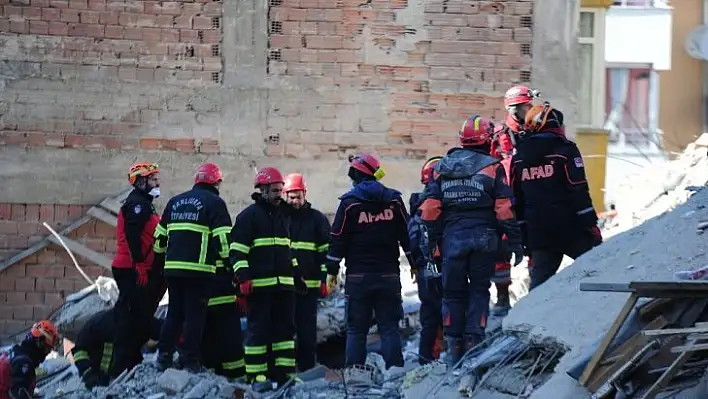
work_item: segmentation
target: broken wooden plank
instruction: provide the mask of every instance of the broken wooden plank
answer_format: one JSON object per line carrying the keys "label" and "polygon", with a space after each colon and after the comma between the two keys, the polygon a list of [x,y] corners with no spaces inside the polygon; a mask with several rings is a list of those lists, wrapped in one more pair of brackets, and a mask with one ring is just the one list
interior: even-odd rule
{"label": "broken wooden plank", "polygon": [[708,291],[708,281],[642,281],[640,282],[633,282],[629,283],[629,287],[633,290],[637,292],[664,291],[677,290],[695,290]]}
{"label": "broken wooden plank", "polygon": [[133,189],[128,189],[113,197],[104,199],[100,204],[101,207],[105,208],[110,211],[117,215],[118,214],[123,203]]}
{"label": "broken wooden plank", "polygon": [[[50,240],[51,234],[35,244],[4,261],[0,265],[0,271],[7,269],[10,266],[26,258],[48,246],[53,242]],[[91,220],[90,216],[86,215],[74,222],[59,232],[59,234],[63,236],[69,234]]]}
{"label": "broken wooden plank", "polygon": [[647,302],[639,306],[638,306],[637,310],[641,317],[645,317],[651,315],[652,313],[660,311],[664,307],[672,303],[675,300],[672,298],[657,298],[659,299],[654,299]]}
{"label": "broken wooden plank", "polygon": [[[111,271],[112,260],[103,255],[86,247],[78,242],[62,236],[62,240],[67,247],[73,252],[96,264],[105,268]],[[61,244],[58,238],[52,235],[49,238],[50,241],[56,244],[61,245]]]}
{"label": "broken wooden plank", "polygon": [[[677,374],[692,355],[692,352],[682,352],[652,386],[644,394],[640,399],[654,399],[668,384],[673,377]],[[694,345],[697,341],[693,340],[688,343],[688,345]]]}
{"label": "broken wooden plank", "polygon": [[98,207],[91,207],[87,212],[87,214],[103,222],[116,227],[118,222],[117,221],[117,217],[110,213]]}
{"label": "broken wooden plank", "polygon": [[639,297],[633,293],[629,295],[629,296],[621,310],[596,351],[586,366],[579,380],[580,384],[585,387],[587,387],[589,381],[596,369],[600,363],[609,347],[628,316],[633,309]]}
{"label": "broken wooden plank", "polygon": [[631,288],[629,283],[606,283],[584,282],[580,282],[580,291],[603,292],[634,292]]}
{"label": "broken wooden plank", "polygon": [[672,335],[679,334],[705,333],[708,333],[708,327],[690,327],[686,328],[677,328],[665,329],[645,330],[641,333],[646,336]]}

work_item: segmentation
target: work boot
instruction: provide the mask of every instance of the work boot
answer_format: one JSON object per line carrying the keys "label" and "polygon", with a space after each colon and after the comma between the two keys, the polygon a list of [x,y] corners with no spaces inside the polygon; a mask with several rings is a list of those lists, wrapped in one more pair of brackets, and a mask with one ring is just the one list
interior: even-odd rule
{"label": "work boot", "polygon": [[497,294],[497,299],[495,304],[490,311],[491,315],[495,317],[505,317],[508,313],[511,307],[510,305],[509,288],[509,284],[496,284]]}
{"label": "work boot", "polygon": [[156,358],[155,367],[160,371],[164,371],[169,368],[173,367],[173,354],[169,353],[159,352]]}
{"label": "work boot", "polygon": [[268,380],[266,376],[262,375],[257,375],[252,381],[251,385],[254,391],[261,393],[277,390],[276,384],[273,382]]}
{"label": "work boot", "polygon": [[484,337],[476,335],[465,335],[464,340],[464,345],[463,350],[465,354],[478,345],[484,340]]}
{"label": "work boot", "polygon": [[454,337],[445,337],[447,347],[446,356],[445,360],[448,367],[452,367],[456,365],[461,359],[463,354],[463,343],[462,339]]}

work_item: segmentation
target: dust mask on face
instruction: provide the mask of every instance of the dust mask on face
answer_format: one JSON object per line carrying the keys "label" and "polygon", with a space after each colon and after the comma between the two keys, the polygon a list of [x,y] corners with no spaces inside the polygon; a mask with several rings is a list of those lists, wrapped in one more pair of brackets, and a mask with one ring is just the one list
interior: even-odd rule
{"label": "dust mask on face", "polygon": [[151,189],[148,194],[154,198],[158,198],[160,195],[160,189],[159,187],[155,187]]}

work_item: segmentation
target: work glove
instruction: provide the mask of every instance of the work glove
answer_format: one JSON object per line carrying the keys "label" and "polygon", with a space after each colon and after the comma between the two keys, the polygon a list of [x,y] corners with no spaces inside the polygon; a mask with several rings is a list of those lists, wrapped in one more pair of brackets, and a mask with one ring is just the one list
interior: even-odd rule
{"label": "work glove", "polygon": [[591,233],[593,237],[593,242],[594,246],[600,245],[603,241],[602,233],[600,229],[597,225],[594,225],[590,230]]}
{"label": "work glove", "polygon": [[246,315],[248,311],[247,300],[244,296],[240,296],[238,297],[237,298],[237,304],[238,308],[242,314]]}
{"label": "work glove", "polygon": [[95,370],[92,368],[87,369],[82,376],[82,380],[87,389],[91,390],[94,386],[107,386],[108,384],[109,376]]}
{"label": "work glove", "polygon": [[138,286],[143,286],[143,287],[147,285],[149,280],[148,273],[147,269],[139,267],[136,267],[137,278],[136,282]]}
{"label": "work glove", "polygon": [[328,295],[331,295],[336,289],[338,285],[338,280],[336,275],[329,275],[328,273],[326,281]]}
{"label": "work glove", "polygon": [[524,248],[523,246],[519,244],[520,245],[511,246],[511,253],[512,251],[514,257],[514,261],[513,266],[515,266],[519,265],[522,261],[525,253]]}
{"label": "work glove", "polygon": [[325,298],[329,296],[329,294],[328,287],[326,282],[321,282],[320,287],[320,294],[321,298]]}

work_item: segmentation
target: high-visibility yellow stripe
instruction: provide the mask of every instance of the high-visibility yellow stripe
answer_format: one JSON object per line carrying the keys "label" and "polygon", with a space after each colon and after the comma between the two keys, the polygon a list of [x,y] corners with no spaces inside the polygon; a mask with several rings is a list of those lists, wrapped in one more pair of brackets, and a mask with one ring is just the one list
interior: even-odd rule
{"label": "high-visibility yellow stripe", "polygon": [[247,355],[257,355],[266,354],[267,352],[267,347],[266,345],[258,346],[251,346],[245,345],[244,348],[244,353]]}
{"label": "high-visibility yellow stripe", "polygon": [[275,359],[275,366],[286,367],[295,367],[296,363],[295,359],[291,358],[283,358],[279,357]]}
{"label": "high-visibility yellow stripe", "polygon": [[253,240],[253,247],[272,246],[290,246],[290,238],[272,237],[267,238],[260,238]]}
{"label": "high-visibility yellow stripe", "polygon": [[225,226],[223,227],[219,227],[212,230],[211,233],[216,236],[217,235],[226,235],[230,234],[231,228],[232,227]]}
{"label": "high-visibility yellow stripe", "polygon": [[250,252],[250,247],[246,245],[236,242],[232,242],[230,245],[230,250],[233,250],[247,254]]}
{"label": "high-visibility yellow stripe", "polygon": [[322,283],[318,280],[305,280],[305,283],[308,288],[319,288],[321,284]]}
{"label": "high-visibility yellow stripe", "polygon": [[236,301],[236,296],[234,295],[229,295],[227,296],[213,297],[209,299],[208,304],[208,306],[215,306],[225,304],[235,303]]}
{"label": "high-visibility yellow stripe", "polygon": [[474,121],[474,127],[475,131],[478,131],[480,128],[480,122],[481,118],[480,117],[476,117]]}
{"label": "high-visibility yellow stripe", "polygon": [[263,372],[263,373],[268,371],[268,365],[267,363],[257,364],[250,364],[246,363],[245,366],[246,373],[250,374],[259,373]]}
{"label": "high-visibility yellow stripe", "polygon": [[221,367],[225,370],[234,370],[240,368],[244,368],[245,366],[245,361],[242,359],[238,359],[240,360],[229,362],[223,362]]}
{"label": "high-visibility yellow stripe", "polygon": [[168,233],[171,231],[190,231],[199,233],[210,234],[211,232],[209,228],[205,226],[193,223],[169,223],[166,228]]}
{"label": "high-visibility yellow stripe", "polygon": [[319,252],[327,252],[329,249],[330,244],[324,244],[319,246],[318,245],[317,250]]}
{"label": "high-visibility yellow stripe", "polygon": [[88,352],[82,350],[75,352],[73,355],[74,361],[77,362],[87,360],[89,360],[89,357]]}
{"label": "high-visibility yellow stripe", "polygon": [[247,268],[249,267],[248,261],[244,260],[242,260],[234,263],[233,270],[236,271],[240,269]]}
{"label": "high-visibility yellow stripe", "polygon": [[274,286],[278,284],[278,279],[275,277],[271,278],[264,278],[254,279],[252,280],[253,286],[254,287],[263,287]]}
{"label": "high-visibility yellow stripe", "polygon": [[113,343],[104,343],[103,347],[101,360],[100,365],[101,370],[107,373],[110,368],[113,356]]}
{"label": "high-visibility yellow stripe", "polygon": [[154,234],[154,237],[165,236],[167,235],[167,230],[160,224],[159,223],[156,227]]}
{"label": "high-visibility yellow stripe", "polygon": [[179,269],[183,270],[196,271],[210,273],[215,273],[216,269],[216,265],[211,265],[200,263],[180,261],[166,261],[164,268],[174,270]]}
{"label": "high-visibility yellow stripe", "polygon": [[302,242],[294,241],[292,242],[291,243],[291,247],[292,249],[301,250],[305,250],[316,251],[317,249],[316,244],[313,242]]}
{"label": "high-visibility yellow stripe", "polygon": [[295,344],[294,340],[286,340],[288,341],[284,341],[273,343],[272,344],[272,350],[275,351],[290,350],[294,350],[295,348]]}

